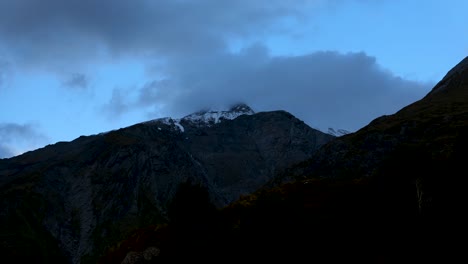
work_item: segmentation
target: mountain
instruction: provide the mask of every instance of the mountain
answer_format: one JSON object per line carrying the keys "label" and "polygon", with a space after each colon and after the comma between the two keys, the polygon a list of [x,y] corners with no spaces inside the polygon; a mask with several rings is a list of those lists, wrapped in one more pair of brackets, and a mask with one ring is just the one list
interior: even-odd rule
{"label": "mountain", "polygon": [[468,145],[468,56],[452,69],[424,98],[409,105],[392,115],[379,117],[358,131],[337,137],[312,129],[285,111],[255,113],[242,104],[227,111],[201,111],[180,119],[157,119],[118,130],[56,144],[10,159],[0,160],[0,185],[2,206],[0,210],[0,233],[3,256],[39,255],[44,262],[59,261],[53,257],[61,254],[72,263],[94,263],[100,254],[99,263],[143,263],[146,257],[156,255],[224,258],[233,256],[242,257],[305,257],[311,261],[331,263],[355,262],[366,263],[424,263],[442,257],[441,262],[455,262],[457,257],[464,257],[463,232],[466,222],[465,167]]}
{"label": "mountain", "polygon": [[187,182],[203,186],[208,192],[210,202],[220,208],[254,191],[270,180],[278,173],[291,165],[310,157],[314,151],[335,137],[311,128],[286,111],[255,112],[245,104],[239,104],[226,111],[205,110],[178,119],[162,118],[91,136],[82,136],[70,142],[60,142],[13,158],[0,160],[0,234],[2,255],[20,259],[29,255],[36,256],[36,262],[48,263],[57,261],[73,263],[95,263],[96,258],[110,245],[118,242],[135,229],[151,224],[168,222],[168,206],[179,186]]}

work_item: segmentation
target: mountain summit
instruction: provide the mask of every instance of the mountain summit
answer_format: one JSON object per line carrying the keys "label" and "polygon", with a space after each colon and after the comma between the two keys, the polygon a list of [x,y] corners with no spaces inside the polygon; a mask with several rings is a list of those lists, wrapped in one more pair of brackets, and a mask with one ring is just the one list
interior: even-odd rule
{"label": "mountain summit", "polygon": [[234,105],[227,110],[202,110],[191,114],[179,119],[170,118],[170,117],[161,118],[146,122],[144,123],[162,123],[166,125],[172,126],[172,128],[181,132],[185,132],[185,126],[194,127],[192,126],[199,127],[207,126],[209,127],[213,125],[221,122],[224,120],[232,120],[242,115],[252,115],[256,113],[246,104],[241,103]]}

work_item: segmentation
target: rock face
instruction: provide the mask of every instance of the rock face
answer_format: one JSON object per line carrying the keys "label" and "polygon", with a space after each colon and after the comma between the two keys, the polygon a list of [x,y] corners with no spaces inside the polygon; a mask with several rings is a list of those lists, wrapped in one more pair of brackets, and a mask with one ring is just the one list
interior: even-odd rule
{"label": "rock face", "polygon": [[[166,206],[171,199],[179,183],[189,180],[203,185],[208,189],[214,204],[221,207],[237,199],[240,195],[252,192],[273,178],[275,174],[295,163],[310,157],[314,151],[334,137],[311,128],[287,112],[281,111],[254,113],[248,106],[240,104],[227,111],[202,111],[180,119],[164,118],[141,123],[125,128],[91,136],[82,136],[70,142],[61,142],[9,159],[0,160],[0,237],[4,254],[16,255],[25,250],[43,256],[63,256],[71,263],[93,262],[106,246],[118,241],[128,232],[138,227],[166,220]],[[54,261],[48,257],[44,257],[43,262]]]}

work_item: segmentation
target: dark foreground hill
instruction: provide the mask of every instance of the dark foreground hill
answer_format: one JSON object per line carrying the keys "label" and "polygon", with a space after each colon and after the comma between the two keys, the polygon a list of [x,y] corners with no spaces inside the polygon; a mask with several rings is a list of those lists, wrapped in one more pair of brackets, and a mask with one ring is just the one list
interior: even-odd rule
{"label": "dark foreground hill", "polygon": [[168,203],[173,200],[179,184],[187,182],[203,186],[208,192],[208,200],[217,208],[223,207],[239,198],[254,191],[269,181],[280,171],[295,163],[310,157],[314,151],[334,137],[311,128],[287,112],[279,111],[254,113],[248,106],[239,104],[226,111],[201,111],[180,119],[164,118],[138,124],[129,127],[92,136],[82,136],[70,142],[61,142],[9,159],[0,159],[0,250],[2,256],[9,256],[19,261],[24,257],[34,256],[36,263],[68,262],[73,263],[93,263],[107,248],[123,239],[134,230],[152,224],[168,223]]}
{"label": "dark foreground hill", "polygon": [[[157,248],[159,256],[196,256],[225,258],[258,256],[265,258],[285,256],[294,259],[298,257],[317,263],[431,263],[435,261],[442,263],[453,263],[467,258],[463,244],[466,221],[465,212],[467,207],[465,186],[468,142],[468,56],[452,69],[425,97],[393,114],[378,118],[360,130],[337,138],[324,145],[308,159],[290,167],[262,188],[250,195],[244,196],[220,210],[215,210],[205,197],[207,192],[203,186],[187,182],[175,197],[170,224],[165,226],[152,226],[140,230],[114,247],[101,259],[101,263],[119,263],[127,257],[126,261],[133,257],[144,263],[144,250]],[[189,197],[198,197],[195,204]]]}

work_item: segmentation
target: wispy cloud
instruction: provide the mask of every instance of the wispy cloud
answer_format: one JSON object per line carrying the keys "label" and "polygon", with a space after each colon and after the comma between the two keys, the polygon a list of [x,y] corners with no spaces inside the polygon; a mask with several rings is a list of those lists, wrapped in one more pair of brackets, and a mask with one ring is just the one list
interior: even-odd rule
{"label": "wispy cloud", "polygon": [[0,124],[0,158],[8,158],[22,153],[25,151],[37,148],[42,146],[47,141],[47,137],[41,132],[37,125],[31,124],[2,123],[1,123]]}
{"label": "wispy cloud", "polygon": [[124,90],[126,89],[118,88],[114,88],[112,94],[110,101],[102,106],[103,111],[106,113],[109,120],[113,120],[118,119],[125,113],[130,110],[131,110],[130,105],[129,99],[126,95],[127,91]]}
{"label": "wispy cloud", "polygon": [[62,83],[63,86],[68,87],[74,89],[85,89],[88,87],[89,83],[88,77],[85,74],[81,73],[72,73],[74,74],[69,74],[65,80]]}

